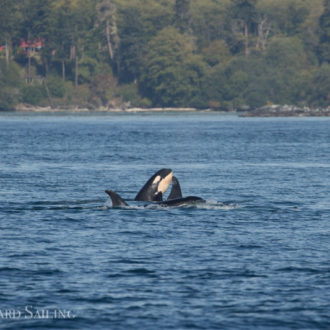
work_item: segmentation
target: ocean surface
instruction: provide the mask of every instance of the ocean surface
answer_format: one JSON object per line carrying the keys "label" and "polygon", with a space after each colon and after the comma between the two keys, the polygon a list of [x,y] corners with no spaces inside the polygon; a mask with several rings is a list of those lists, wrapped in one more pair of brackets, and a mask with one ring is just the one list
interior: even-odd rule
{"label": "ocean surface", "polygon": [[[298,118],[252,119],[214,113],[111,114],[79,115],[1,113],[0,121],[0,329],[279,329],[330,329],[330,118]],[[195,195],[203,197],[207,202],[200,206],[174,208],[146,207],[133,201],[136,194],[152,174],[162,168],[171,168],[180,181],[184,196]],[[104,189],[114,189],[131,205],[126,208],[112,208]]]}

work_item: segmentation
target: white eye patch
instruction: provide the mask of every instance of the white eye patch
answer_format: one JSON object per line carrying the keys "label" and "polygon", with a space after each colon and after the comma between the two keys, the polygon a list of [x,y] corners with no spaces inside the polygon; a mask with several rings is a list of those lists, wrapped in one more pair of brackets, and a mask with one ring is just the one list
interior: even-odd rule
{"label": "white eye patch", "polygon": [[161,180],[161,176],[158,175],[158,177],[157,175],[152,184],[156,184]]}

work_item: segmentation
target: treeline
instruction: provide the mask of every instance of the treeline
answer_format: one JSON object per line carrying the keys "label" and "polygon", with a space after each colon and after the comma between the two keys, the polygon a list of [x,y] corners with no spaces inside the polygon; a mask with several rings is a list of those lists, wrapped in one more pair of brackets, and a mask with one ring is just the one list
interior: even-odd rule
{"label": "treeline", "polygon": [[254,107],[270,104],[294,104],[302,106],[325,107],[330,104],[330,0],[91,0],[0,0],[0,109],[10,108],[21,102],[37,105],[67,106],[76,105],[92,108],[104,106],[120,106],[126,102],[134,106],[176,106],[229,109],[248,105]]}

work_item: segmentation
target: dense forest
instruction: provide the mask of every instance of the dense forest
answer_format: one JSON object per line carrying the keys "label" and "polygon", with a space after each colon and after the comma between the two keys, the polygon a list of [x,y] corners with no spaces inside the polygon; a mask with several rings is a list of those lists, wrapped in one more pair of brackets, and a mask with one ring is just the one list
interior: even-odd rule
{"label": "dense forest", "polygon": [[99,0],[0,0],[0,109],[9,109],[20,103],[28,103],[33,105],[65,107],[74,105],[91,108],[121,106],[125,104],[142,107],[161,106],[228,109],[246,106],[256,107],[268,104],[295,104],[300,106],[327,107],[330,102],[330,0]]}

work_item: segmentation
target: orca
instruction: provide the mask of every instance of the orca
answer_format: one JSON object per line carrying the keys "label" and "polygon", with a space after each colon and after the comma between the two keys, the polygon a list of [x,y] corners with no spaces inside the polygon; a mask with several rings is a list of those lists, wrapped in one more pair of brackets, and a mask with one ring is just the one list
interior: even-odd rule
{"label": "orca", "polygon": [[167,190],[172,180],[173,175],[173,171],[170,169],[161,169],[154,174],[145,184],[138,193],[135,198],[135,201],[148,201],[152,202],[155,201],[161,201],[163,196]]}
{"label": "orca", "polygon": [[[152,205],[158,205],[162,207],[173,207],[186,206],[193,205],[206,202],[205,200],[199,197],[195,196],[189,196],[185,197],[179,198],[163,201],[158,201],[152,202],[149,204],[143,205],[146,207]],[[122,198],[119,194],[112,190],[105,190],[105,192],[109,195],[112,202],[112,207],[125,207],[129,206]]]}
{"label": "orca", "polygon": [[[164,176],[165,175],[163,180],[167,180],[168,176],[171,176],[172,182],[172,186],[171,191],[166,201],[163,201],[163,189],[158,185],[157,189],[149,184],[156,180],[154,179],[157,177],[160,171],[164,171],[164,169],[159,171],[149,179],[145,186],[141,190],[138,194],[135,200],[142,200],[137,198],[143,189],[147,186],[151,187],[151,188],[147,188],[147,192],[145,195],[141,194],[140,198],[148,198],[152,197],[152,203],[143,206],[158,205],[164,207],[174,207],[194,205],[200,203],[205,203],[205,200],[201,198],[196,196],[192,196],[182,197],[182,193],[179,181],[174,175],[173,177],[173,172],[163,172]],[[106,190],[105,192],[108,194],[112,202],[112,207],[127,207],[128,205],[122,198],[119,194],[112,190]],[[167,186],[165,190],[166,191],[168,187],[167,182],[162,184]],[[148,189],[150,189],[149,192],[150,194],[148,196]]]}

